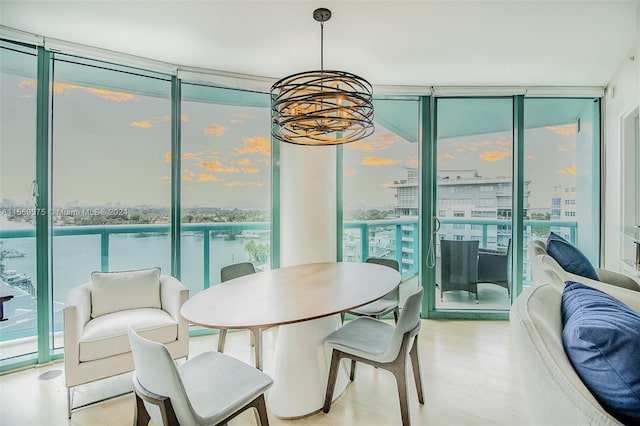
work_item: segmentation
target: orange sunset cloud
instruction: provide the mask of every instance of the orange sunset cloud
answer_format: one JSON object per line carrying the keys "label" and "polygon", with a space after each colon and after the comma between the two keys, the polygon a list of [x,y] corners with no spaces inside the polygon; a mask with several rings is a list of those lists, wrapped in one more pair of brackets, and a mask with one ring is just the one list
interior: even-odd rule
{"label": "orange sunset cloud", "polygon": [[[196,159],[198,158],[198,154],[190,152],[183,152],[182,155],[182,160],[191,159]],[[167,151],[165,154],[165,162],[170,163],[172,158],[171,151]]]}
{"label": "orange sunset cloud", "polygon": [[132,122],[129,126],[143,128],[148,128],[152,127],[152,124],[148,121],[142,121],[138,122]]}
{"label": "orange sunset cloud", "polygon": [[370,156],[368,157],[364,157],[361,162],[360,164],[362,165],[371,166],[383,166],[394,165],[398,163],[398,160],[397,160],[390,158],[386,158],[374,157]]}
{"label": "orange sunset cloud", "polygon": [[220,161],[206,162],[203,161],[198,163],[200,166],[210,171],[215,172],[236,172],[240,171],[237,168],[233,167],[225,167]]}
{"label": "orange sunset cloud", "polygon": [[240,148],[236,148],[236,152],[239,154],[260,154],[270,156],[271,152],[271,147],[270,140],[264,137],[258,136],[254,137],[244,138],[244,146]]}
{"label": "orange sunset cloud", "polygon": [[558,171],[556,172],[559,174],[563,174],[576,175],[576,165],[572,165]]}
{"label": "orange sunset cloud", "polygon": [[487,151],[480,155],[480,158],[485,161],[490,162],[496,162],[511,156],[511,151]]}
{"label": "orange sunset cloud", "polygon": [[206,182],[204,181],[214,182],[221,181],[222,179],[214,175],[201,173],[198,177],[198,182]]}
{"label": "orange sunset cloud", "polygon": [[225,132],[227,128],[223,126],[216,124],[210,126],[205,129],[205,133],[217,136],[222,136]]}

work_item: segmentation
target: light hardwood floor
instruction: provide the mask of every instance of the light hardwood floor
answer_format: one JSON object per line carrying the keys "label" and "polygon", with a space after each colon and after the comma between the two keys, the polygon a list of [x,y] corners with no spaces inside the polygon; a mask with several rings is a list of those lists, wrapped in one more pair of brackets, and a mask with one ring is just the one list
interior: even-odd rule
{"label": "light hardwood floor", "polygon": [[[521,385],[516,369],[517,360],[512,350],[508,321],[423,320],[419,348],[425,396],[425,405],[418,404],[415,389],[411,383],[409,390],[412,425],[527,425],[518,391]],[[131,425],[133,417],[134,399],[131,393],[74,411],[71,421],[66,419],[66,394],[61,362],[0,376],[0,426],[43,425]],[[395,380],[388,372],[359,364],[355,381],[349,384],[344,394],[333,403],[330,414],[319,413],[299,420],[283,420],[270,415],[270,424],[275,426],[340,425],[360,425],[377,426],[401,424]],[[248,332],[237,332],[228,334],[225,352],[252,364]],[[108,381],[99,381],[76,393],[78,400],[94,392],[109,391],[123,385],[128,386],[128,376]],[[270,371],[277,332],[275,328],[264,332],[264,351],[265,371]],[[216,349],[217,335],[191,338],[191,354]],[[229,425],[256,425],[255,416],[248,410]]]}

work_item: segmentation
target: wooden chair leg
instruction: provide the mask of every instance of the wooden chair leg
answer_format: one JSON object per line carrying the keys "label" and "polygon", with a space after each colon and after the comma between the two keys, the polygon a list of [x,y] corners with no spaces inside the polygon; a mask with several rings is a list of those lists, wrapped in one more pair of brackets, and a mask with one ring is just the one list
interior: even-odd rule
{"label": "wooden chair leg", "polygon": [[337,377],[338,370],[341,357],[341,352],[333,348],[329,372],[324,404],[323,409],[323,413],[328,413],[330,410],[332,400]]}
{"label": "wooden chair leg", "polygon": [[145,406],[143,401],[138,394],[134,392],[135,396],[136,403],[135,407],[134,420],[133,424],[136,426],[147,426],[151,418]]}
{"label": "wooden chair leg", "polygon": [[224,351],[225,343],[226,339],[227,331],[226,329],[220,329],[219,331],[218,348],[218,352],[223,353]]}
{"label": "wooden chair leg", "polygon": [[403,426],[409,426],[410,424],[407,392],[406,371],[406,356],[401,356],[396,361],[395,365],[393,366],[392,371],[396,379],[399,399],[402,422]]}
{"label": "wooden chair leg", "polygon": [[418,346],[417,336],[416,335],[410,354],[412,367],[419,403],[424,404],[423,389],[422,382],[422,378],[420,368],[418,352],[417,346]]}
{"label": "wooden chair leg", "polygon": [[257,398],[256,403],[256,410],[258,419],[261,426],[269,426],[268,416],[267,415],[267,411],[264,394],[262,394]]}
{"label": "wooden chair leg", "polygon": [[350,372],[350,381],[353,381],[355,377],[355,375],[356,361],[352,359],[351,361]]}
{"label": "wooden chair leg", "polygon": [[254,343],[254,350],[255,364],[256,368],[262,371],[263,370],[262,349],[262,329],[250,329],[251,333],[252,339]]}

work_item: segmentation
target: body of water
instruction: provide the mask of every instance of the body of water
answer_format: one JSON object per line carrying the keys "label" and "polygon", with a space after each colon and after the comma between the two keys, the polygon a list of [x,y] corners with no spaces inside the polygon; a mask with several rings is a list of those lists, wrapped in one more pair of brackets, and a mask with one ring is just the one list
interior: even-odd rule
{"label": "body of water", "polygon": [[[68,292],[73,288],[90,281],[91,272],[101,270],[101,239],[99,235],[79,235],[75,236],[56,236],[53,243],[51,268],[52,298],[55,325],[61,325],[62,319],[61,312]],[[250,260],[250,255],[243,249],[250,239],[242,238],[228,240],[221,238],[210,238],[209,273],[208,280],[204,275],[205,265],[203,232],[185,232],[181,240],[181,282],[188,287],[192,295],[204,289],[206,285],[212,286],[220,282],[220,268],[226,265]],[[163,274],[170,275],[170,236],[166,234],[111,234],[109,240],[108,271],[139,269],[160,266]],[[36,320],[36,298],[19,288],[8,286],[15,298],[5,304],[5,315],[10,320],[0,323],[0,340],[7,340],[17,333],[22,336],[31,329],[35,334]],[[3,238],[3,248],[19,250],[24,256],[4,259],[5,270],[12,270],[30,277],[34,285],[36,284],[35,238]],[[269,245],[269,232],[262,232],[251,240],[264,245]]]}

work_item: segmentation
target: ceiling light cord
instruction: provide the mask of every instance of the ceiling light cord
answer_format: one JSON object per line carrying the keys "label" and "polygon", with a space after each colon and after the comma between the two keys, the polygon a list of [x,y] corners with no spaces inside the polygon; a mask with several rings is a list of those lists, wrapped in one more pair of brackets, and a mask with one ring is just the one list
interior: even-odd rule
{"label": "ceiling light cord", "polygon": [[324,21],[322,21],[321,24],[321,46],[320,65],[320,70],[323,71],[324,69],[323,63],[324,61],[324,57],[323,59],[324,53],[324,43],[323,39],[324,27]]}

